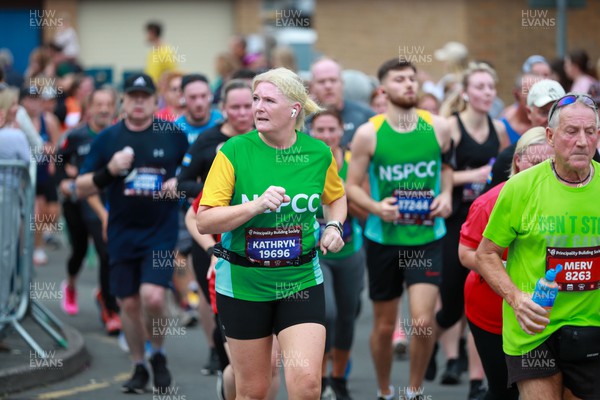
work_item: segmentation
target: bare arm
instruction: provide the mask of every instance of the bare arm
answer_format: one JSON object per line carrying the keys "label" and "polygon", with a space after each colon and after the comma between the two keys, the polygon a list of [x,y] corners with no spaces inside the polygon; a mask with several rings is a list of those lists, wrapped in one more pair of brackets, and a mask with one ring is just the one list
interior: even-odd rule
{"label": "bare arm", "polygon": [[87,198],[87,201],[90,207],[99,218],[102,222],[103,221],[108,219],[108,212],[104,206],[99,195],[92,195]]}
{"label": "bare arm", "polygon": [[435,197],[431,205],[431,216],[446,218],[452,213],[452,208],[453,169],[449,165],[443,164],[441,172],[441,191],[439,195]]}
{"label": "bare arm", "polygon": [[[327,205],[323,205],[323,211],[326,221],[336,220],[344,224],[347,214],[347,199],[345,195]],[[329,251],[336,253],[340,251],[343,248],[344,244],[341,234],[335,227],[328,227],[324,232],[321,241],[321,250],[325,255]]]}
{"label": "bare arm", "polygon": [[392,197],[388,197],[378,202],[371,198],[371,197],[363,187],[363,183],[366,179],[371,158],[374,153],[376,143],[375,128],[371,123],[366,123],[357,129],[352,142],[351,147],[353,150],[352,157],[348,166],[348,170],[346,184],[346,193],[350,201],[355,203],[355,205],[365,210],[369,213],[379,216],[383,221],[390,222],[398,218],[399,214],[398,208],[396,204],[396,198]]}
{"label": "bare arm", "polygon": [[76,183],[76,193],[78,198],[85,198],[92,195],[99,193],[99,189],[96,186],[93,181],[93,173],[91,172],[78,176],[75,181]]}
{"label": "bare arm", "polygon": [[[441,173],[440,177],[441,181],[441,189],[440,193],[433,201],[431,205],[431,216],[435,216],[445,218],[451,214],[452,210],[453,170],[451,166],[444,163],[441,168]],[[442,153],[448,152],[451,148],[453,140],[451,126],[449,120],[438,116],[432,116],[434,125],[435,133]]]}
{"label": "bare arm", "polygon": [[87,201],[90,207],[99,218],[101,222],[102,226],[102,236],[104,241],[107,242],[107,233],[108,219],[109,215],[99,195],[95,194],[87,198]]}
{"label": "bare arm", "polygon": [[255,216],[263,213],[267,210],[276,211],[284,202],[288,202],[291,200],[289,196],[285,195],[285,189],[281,187],[270,186],[258,199],[241,204],[232,206],[224,206],[216,207],[200,206],[196,218],[197,230],[202,234],[215,234],[230,231],[245,223]]}
{"label": "bare arm", "polygon": [[[130,169],[134,159],[134,154],[124,149],[114,153],[108,164],[106,166],[108,174],[118,180],[121,172]],[[76,193],[79,198],[84,198],[99,192],[99,190],[104,188],[98,188],[94,182],[93,178],[94,176],[94,172],[90,172],[79,176],[76,180]]]}
{"label": "bare arm", "polygon": [[460,261],[463,266],[471,270],[476,271],[476,249],[471,248],[462,244],[459,244],[458,251]]}
{"label": "bare arm", "polygon": [[216,244],[215,240],[214,240],[212,235],[208,234],[199,234],[196,224],[196,214],[194,211],[193,207],[190,207],[187,212],[185,216],[185,224],[187,229],[192,237],[201,248],[205,251]]}
{"label": "bare arm", "polygon": [[483,277],[493,290],[497,293],[513,308],[516,317],[523,331],[531,335],[541,332],[550,321],[547,317],[548,313],[545,309],[533,302],[529,295],[520,290],[513,282],[505,269],[501,259],[501,256],[505,249],[484,237],[476,252],[476,257],[474,266],[476,271]]}

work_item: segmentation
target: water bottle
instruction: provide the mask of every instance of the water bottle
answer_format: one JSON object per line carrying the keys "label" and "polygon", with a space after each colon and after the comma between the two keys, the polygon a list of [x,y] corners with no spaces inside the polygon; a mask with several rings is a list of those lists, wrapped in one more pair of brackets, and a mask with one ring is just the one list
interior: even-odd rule
{"label": "water bottle", "polygon": [[[130,154],[134,155],[134,149],[129,146],[127,146],[123,148],[122,151],[127,153]],[[120,176],[122,176],[124,177],[128,175],[130,171],[128,169],[124,169],[120,171]]]}
{"label": "water bottle", "polygon": [[549,311],[553,306],[555,300],[558,293],[558,285],[555,281],[556,276],[563,268],[561,264],[558,264],[555,269],[550,269],[546,271],[545,277],[540,278],[537,282],[532,298],[534,302]]}

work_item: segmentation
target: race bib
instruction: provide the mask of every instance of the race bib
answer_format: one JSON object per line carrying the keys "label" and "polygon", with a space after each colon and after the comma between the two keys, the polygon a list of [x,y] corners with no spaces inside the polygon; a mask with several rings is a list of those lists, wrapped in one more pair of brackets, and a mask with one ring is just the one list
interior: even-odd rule
{"label": "race bib", "polygon": [[546,265],[546,270],[555,268],[557,264],[563,265],[563,270],[557,274],[556,281],[560,291],[572,292],[596,290],[599,286],[600,282],[600,246],[595,247],[566,248],[550,247],[547,248]]}
{"label": "race bib", "polygon": [[246,257],[254,262],[263,263],[269,262],[271,266],[277,266],[276,260],[291,260],[300,257],[302,249],[302,228],[298,226],[283,228],[246,228]]}
{"label": "race bib", "polygon": [[[344,222],[343,227],[343,229],[342,238],[345,244],[351,241],[353,232],[352,225],[349,218]],[[320,245],[320,240],[323,235],[326,225],[326,221],[320,218],[319,217],[318,222],[320,226],[319,239],[317,246],[318,248]]]}
{"label": "race bib", "polygon": [[462,202],[472,202],[480,196],[484,189],[485,185],[484,183],[468,183],[463,185],[463,189]]}
{"label": "race bib", "polygon": [[159,192],[162,188],[163,183],[165,179],[166,170],[162,168],[141,167],[132,170],[130,174],[124,179],[124,190],[123,194],[126,196],[136,196],[151,197],[155,192]]}
{"label": "race bib", "polygon": [[413,225],[425,225],[432,226],[434,221],[429,215],[434,196],[434,192],[431,190],[405,190],[395,189],[393,195],[396,198],[398,203],[399,217],[395,222],[396,224]]}

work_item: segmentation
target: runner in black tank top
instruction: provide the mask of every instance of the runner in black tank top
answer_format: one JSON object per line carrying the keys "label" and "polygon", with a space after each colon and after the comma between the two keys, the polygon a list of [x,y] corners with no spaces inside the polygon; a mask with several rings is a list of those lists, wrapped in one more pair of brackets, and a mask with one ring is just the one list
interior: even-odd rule
{"label": "runner in black tank top", "polygon": [[[496,95],[497,76],[494,70],[485,63],[472,63],[464,73],[461,91],[448,100],[442,107],[441,113],[453,120],[454,128],[453,137],[456,144],[453,198],[453,213],[446,221],[447,233],[443,240],[443,257],[442,282],[440,289],[442,308],[436,315],[436,321],[444,332],[459,321],[464,313],[464,284],[468,271],[460,262],[458,255],[459,238],[461,226],[466,219],[470,205],[482,192],[491,169],[488,165],[503,147],[508,146],[508,138],[503,124],[493,120],[488,115]],[[458,340],[461,334],[454,330],[450,330],[441,339],[448,362],[441,379],[441,384],[456,384],[460,382],[460,374],[467,369],[466,360],[461,347],[459,352]],[[481,391],[481,381],[483,377],[483,368],[474,368],[470,375],[472,393]]]}

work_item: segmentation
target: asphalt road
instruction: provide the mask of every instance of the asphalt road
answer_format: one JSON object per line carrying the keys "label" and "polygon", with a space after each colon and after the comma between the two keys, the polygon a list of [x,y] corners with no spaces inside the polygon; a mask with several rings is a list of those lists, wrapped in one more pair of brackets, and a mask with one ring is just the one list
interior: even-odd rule
{"label": "asphalt road", "polygon": [[[174,385],[168,393],[154,393],[150,391],[142,395],[123,394],[119,387],[130,376],[131,366],[128,355],[121,350],[115,337],[106,336],[100,324],[98,312],[93,299],[93,294],[97,281],[97,269],[94,265],[82,268],[78,286],[80,311],[77,316],[71,317],[62,312],[57,296],[49,296],[41,301],[64,322],[74,327],[83,334],[87,349],[91,356],[91,364],[76,375],[61,382],[7,396],[11,400],[74,399],[81,400],[116,400],[136,398],[158,400],[191,400],[216,399],[215,388],[216,377],[200,375],[200,370],[208,356],[207,344],[199,327],[179,329],[173,329],[165,345],[169,366],[174,377]],[[376,398],[375,374],[368,347],[368,340],[372,319],[371,304],[363,292],[363,308],[357,324],[352,360],[352,369],[349,381],[349,388],[354,400],[367,400]],[[36,268],[36,282],[41,282],[49,290],[58,290],[66,272],[65,264],[68,252],[64,245],[62,249],[47,252],[50,259],[49,265]],[[428,400],[466,400],[468,391],[468,378],[465,373],[461,384],[454,386],[441,386],[438,382],[425,382],[424,391]],[[408,360],[395,360],[393,368],[393,385],[400,390],[408,384]],[[287,399],[284,384],[282,384],[277,399]],[[438,365],[444,365],[443,356],[438,354]]]}

